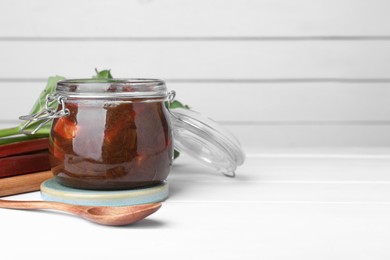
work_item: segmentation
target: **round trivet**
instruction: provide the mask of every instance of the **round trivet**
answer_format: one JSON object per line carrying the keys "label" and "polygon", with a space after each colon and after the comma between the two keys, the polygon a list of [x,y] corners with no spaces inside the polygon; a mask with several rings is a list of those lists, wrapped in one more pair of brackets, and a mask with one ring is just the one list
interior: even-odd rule
{"label": "round trivet", "polygon": [[42,183],[40,188],[42,200],[53,201],[79,205],[98,206],[125,206],[150,203],[160,202],[166,199],[169,194],[169,187],[167,181],[157,186],[127,190],[104,191],[96,190],[86,190],[73,188],[62,185],[55,181],[55,177]]}

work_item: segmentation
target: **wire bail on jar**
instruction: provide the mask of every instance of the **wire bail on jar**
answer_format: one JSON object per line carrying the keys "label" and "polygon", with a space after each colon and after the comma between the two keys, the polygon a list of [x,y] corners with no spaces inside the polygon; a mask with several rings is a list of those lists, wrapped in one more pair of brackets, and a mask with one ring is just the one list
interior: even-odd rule
{"label": "wire bail on jar", "polygon": [[174,90],[170,90],[172,91],[168,92],[167,98],[170,105],[172,102],[173,102],[176,95],[176,92]]}
{"label": "wire bail on jar", "polygon": [[[60,118],[60,117],[69,115],[70,111],[65,107],[64,97],[60,95],[56,94],[49,94],[46,96],[45,109],[34,114],[22,116],[18,119],[27,121],[21,128],[20,132],[24,134],[34,134],[45,125],[55,118]],[[37,127],[32,130],[27,128],[40,121],[42,121]],[[61,105],[61,110],[57,111],[57,105]]]}

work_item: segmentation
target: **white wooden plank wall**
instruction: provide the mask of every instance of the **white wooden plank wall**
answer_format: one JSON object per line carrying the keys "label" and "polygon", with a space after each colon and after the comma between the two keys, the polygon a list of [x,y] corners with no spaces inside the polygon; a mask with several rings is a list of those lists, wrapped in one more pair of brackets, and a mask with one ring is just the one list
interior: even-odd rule
{"label": "white wooden plank wall", "polygon": [[166,79],[169,88],[177,90],[177,98],[224,124],[239,136],[244,146],[281,147],[312,146],[381,147],[390,145],[390,10],[390,2],[386,0],[234,0],[195,1],[185,0],[94,1],[1,0],[0,8],[0,121],[13,123],[19,115],[26,113],[43,86],[47,77],[56,74],[72,78],[91,76],[95,67],[101,69],[110,68],[115,77],[150,77]]}

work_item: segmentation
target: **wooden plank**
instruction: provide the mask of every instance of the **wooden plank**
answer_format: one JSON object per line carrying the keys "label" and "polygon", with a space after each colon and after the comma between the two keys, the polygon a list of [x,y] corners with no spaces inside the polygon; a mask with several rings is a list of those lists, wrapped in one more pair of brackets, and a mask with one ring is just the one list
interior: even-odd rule
{"label": "wooden plank", "polygon": [[[317,148],[297,149],[295,151],[291,149],[281,149],[277,152],[271,149],[263,149],[259,147],[256,153],[247,153],[246,159],[243,165],[239,166],[236,171],[236,178],[228,178],[218,173],[212,168],[199,163],[187,154],[183,153],[174,161],[172,171],[169,178],[172,183],[179,182],[193,182],[202,185],[205,183],[219,183],[222,185],[240,185],[244,186],[248,183],[257,183],[258,185],[299,184],[320,184],[341,185],[346,184],[350,185],[354,184],[358,185],[365,184],[390,184],[390,176],[388,173],[390,166],[390,161],[389,148],[381,152],[380,149],[365,150],[351,149],[348,151],[334,147],[326,151]],[[175,186],[171,188],[175,191]]]}
{"label": "wooden plank", "polygon": [[[234,83],[181,83],[167,81],[168,90],[175,90],[177,94],[177,99],[191,106],[192,109],[200,112],[215,120],[226,122],[257,123],[273,125],[284,124],[309,124],[313,125],[328,124],[372,124],[380,125],[389,123],[390,103],[390,83],[357,83],[353,84],[337,83]],[[0,90],[7,94],[0,95],[0,120],[17,120],[19,116],[28,113],[46,82],[0,82]],[[92,71],[85,75],[90,76]]]}
{"label": "wooden plank", "polygon": [[88,2],[75,0],[59,1],[39,0],[35,1],[21,0],[2,0],[0,4],[0,36],[33,37],[170,37],[174,36],[195,37],[204,36],[208,37],[233,36],[241,37],[252,36],[294,36],[301,35],[305,36],[332,35],[390,35],[390,27],[385,25],[390,23],[388,12],[390,5],[387,0],[315,0],[298,0],[293,2],[286,0],[243,0],[192,1],[188,0],[178,1],[173,0],[161,1],[129,1],[123,0],[109,1],[97,0],[92,4]]}
{"label": "wooden plank", "polygon": [[294,123],[337,123],[365,121],[374,122],[388,121],[390,110],[390,84],[374,84],[364,83],[354,84],[332,83],[281,83],[277,84],[267,83],[233,83],[229,84],[197,83],[171,83],[167,85],[176,91],[178,99],[188,104],[193,108],[219,121],[232,122],[259,122],[263,124]]}
{"label": "wooden plank", "polygon": [[[223,183],[200,182],[192,181],[190,186],[188,181],[179,181],[171,180],[170,183],[171,190],[178,190],[176,193],[172,192],[170,197],[170,201],[185,202],[205,202],[209,201],[230,202],[236,204],[244,202],[283,203],[295,203],[352,203],[377,203],[390,204],[390,199],[390,183],[355,183],[351,184],[347,183],[318,183],[310,182],[304,183],[284,182],[276,182],[244,183],[233,183],[229,184]],[[221,192],[225,189],[230,190],[228,194]],[[186,187],[186,190],[180,190],[180,187]],[[320,191],[330,191],[328,192],[318,192]]]}
{"label": "wooden plank", "polygon": [[[326,158],[314,160],[310,158],[302,158],[296,162],[297,158],[281,157],[265,161],[266,167],[262,167],[262,158],[249,156],[247,160],[236,172],[236,178],[228,178],[208,168],[198,166],[195,162],[189,163],[185,161],[176,163],[168,179],[171,190],[170,202],[227,202],[236,204],[253,202],[258,203],[347,203],[381,203],[390,205],[390,181],[384,171],[389,169],[389,163],[383,159],[365,158],[346,159]],[[327,170],[330,175],[326,176],[323,170]],[[373,173],[376,177],[375,179],[369,175]],[[361,170],[355,169],[361,166]],[[301,165],[298,169],[296,165]],[[186,189],[179,188],[186,187]]]}
{"label": "wooden plank", "polygon": [[25,42],[1,41],[0,46],[0,56],[2,60],[0,67],[0,78],[45,78],[49,75],[60,74],[70,77],[82,77],[91,74],[94,68],[111,68],[117,77],[154,77],[166,79],[234,79],[312,78],[388,78],[390,63],[390,44],[385,41],[368,41],[350,42],[346,41],[326,42],[307,41],[303,42],[233,42],[229,41],[217,42],[202,41],[198,42],[131,42],[123,41],[93,42],[41,42],[29,41]]}
{"label": "wooden plank", "polygon": [[42,182],[53,177],[52,171],[42,171],[44,172],[39,172],[26,174],[17,176],[2,178],[0,180],[0,197],[35,191],[39,191]]}
{"label": "wooden plank", "polygon": [[310,125],[306,124],[288,124],[272,125],[268,124],[260,125],[225,125],[225,127],[235,135],[240,141],[245,150],[249,153],[254,153],[260,149],[267,150],[274,148],[293,148],[298,149],[302,147],[321,148],[327,147],[340,148],[349,148],[358,150],[365,147],[378,148],[386,148],[390,146],[390,138],[388,134],[390,130],[390,126],[387,124],[380,125],[358,124],[344,124],[340,123],[335,125],[327,124],[314,124]]}

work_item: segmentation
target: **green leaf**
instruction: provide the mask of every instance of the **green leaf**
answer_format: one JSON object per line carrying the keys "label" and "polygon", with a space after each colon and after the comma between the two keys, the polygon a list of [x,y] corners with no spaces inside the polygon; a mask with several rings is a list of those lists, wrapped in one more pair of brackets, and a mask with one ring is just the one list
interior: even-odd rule
{"label": "green leaf", "polygon": [[[55,93],[57,82],[66,78],[59,76],[55,76],[53,77],[49,77],[45,89],[41,93],[39,97],[36,101],[29,114],[34,114],[41,111],[45,109],[46,100],[46,96],[49,94]],[[110,70],[105,70],[99,71],[95,69],[97,75],[92,78],[101,79],[111,79],[113,78]],[[39,131],[35,134],[42,135],[49,135],[52,123],[51,121],[45,125],[39,129]],[[25,130],[33,131],[41,122],[40,120],[29,125]],[[20,129],[17,133],[8,131],[7,135],[19,134]],[[21,128],[24,124],[24,122],[18,127]],[[0,129],[0,137],[2,134]]]}
{"label": "green leaf", "polygon": [[[29,113],[32,114],[39,112],[45,108],[46,99],[46,95],[50,93],[54,93],[56,88],[57,82],[66,78],[59,76],[55,76],[53,77],[49,77],[45,88],[40,94],[40,95],[34,104]],[[0,137],[14,136],[21,135],[20,131],[23,126],[26,123],[24,122],[19,125],[15,127],[10,128],[0,129]],[[51,126],[51,122],[46,125],[37,132],[37,136],[48,136],[50,132]],[[28,127],[27,130],[31,130],[35,129],[40,122],[35,122]],[[12,142],[12,139],[8,139],[7,142]]]}
{"label": "green leaf", "polygon": [[169,108],[171,109],[180,108],[190,109],[191,108],[187,105],[182,104],[181,102],[177,100],[173,100],[170,104]]}
{"label": "green leaf", "polygon": [[64,80],[65,78],[61,76],[54,76],[48,78],[46,86],[40,94],[40,95],[33,106],[30,112],[30,114],[33,114],[38,112],[44,109],[45,108],[46,98],[47,95],[55,92],[56,88],[57,82],[61,80]]}
{"label": "green leaf", "polygon": [[[30,112],[30,114],[34,114],[41,111],[45,109],[46,101],[46,96],[49,94],[55,93],[57,82],[61,80],[64,80],[65,78],[61,76],[53,76],[55,77],[50,77],[48,78],[46,86],[40,94],[39,98],[37,99]],[[41,128],[39,130],[36,134],[41,135],[49,135],[50,133],[51,125],[51,121],[45,125]],[[42,122],[38,121],[29,125],[25,130],[29,130],[32,131]],[[20,129],[24,124],[23,122],[20,126]]]}
{"label": "green leaf", "polygon": [[110,70],[105,70],[99,71],[96,69],[95,68],[96,75],[91,78],[98,79],[113,79],[113,77]]}
{"label": "green leaf", "polygon": [[180,152],[176,150],[174,150],[174,159],[178,158],[180,156]]}

